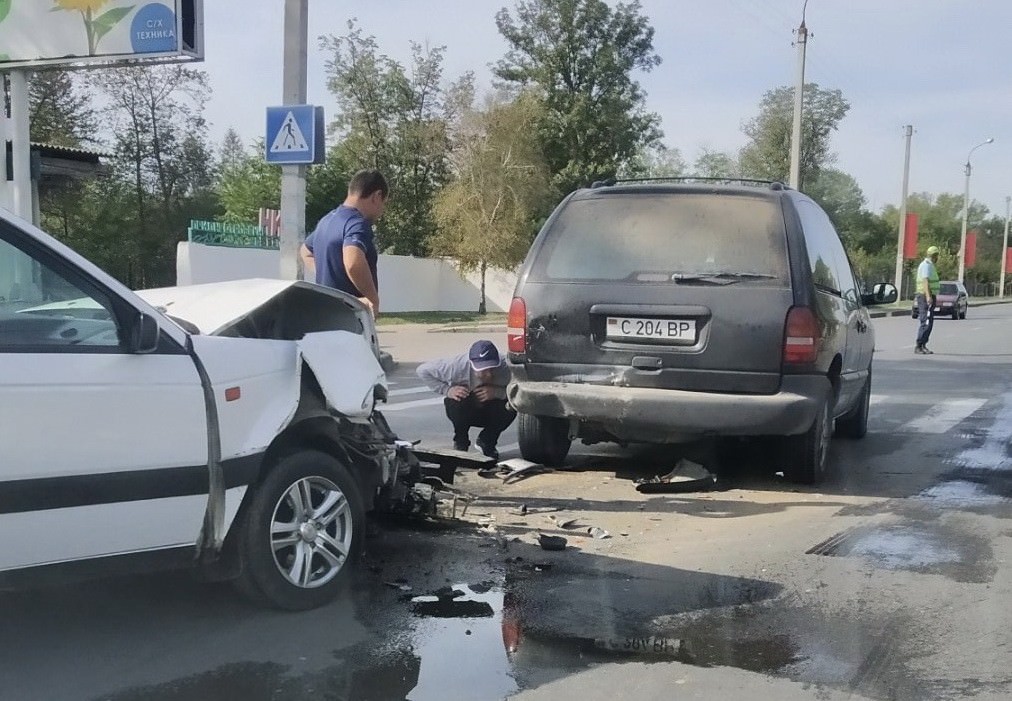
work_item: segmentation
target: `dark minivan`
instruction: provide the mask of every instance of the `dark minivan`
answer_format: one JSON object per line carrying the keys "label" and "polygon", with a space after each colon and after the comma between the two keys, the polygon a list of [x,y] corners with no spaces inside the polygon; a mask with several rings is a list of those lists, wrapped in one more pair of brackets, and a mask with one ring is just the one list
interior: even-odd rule
{"label": "dark minivan", "polygon": [[828,444],[833,433],[860,438],[867,430],[874,338],[867,306],[895,302],[896,287],[883,283],[863,295],[840,240],[828,216],[812,199],[779,183],[744,181],[701,182],[686,181],[604,183],[572,193],[558,206],[537,237],[523,266],[509,315],[509,360],[514,374],[508,398],[519,412],[519,441],[524,459],[555,466],[566,459],[572,440],[665,443],[709,436],[782,436],[785,475],[810,484],[823,478]]}

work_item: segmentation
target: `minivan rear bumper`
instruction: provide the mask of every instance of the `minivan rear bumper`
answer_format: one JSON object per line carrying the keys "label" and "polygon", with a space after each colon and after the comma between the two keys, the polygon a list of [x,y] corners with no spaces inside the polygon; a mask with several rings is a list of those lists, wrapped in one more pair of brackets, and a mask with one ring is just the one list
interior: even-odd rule
{"label": "minivan rear bumper", "polygon": [[573,419],[597,425],[618,438],[636,441],[663,441],[690,435],[756,436],[761,435],[793,435],[805,432],[812,424],[820,408],[830,398],[832,387],[827,377],[815,375],[785,375],[778,393],[768,395],[749,395],[677,390],[636,388],[557,382],[521,382],[511,384],[508,389],[509,402],[520,412],[540,416]]}

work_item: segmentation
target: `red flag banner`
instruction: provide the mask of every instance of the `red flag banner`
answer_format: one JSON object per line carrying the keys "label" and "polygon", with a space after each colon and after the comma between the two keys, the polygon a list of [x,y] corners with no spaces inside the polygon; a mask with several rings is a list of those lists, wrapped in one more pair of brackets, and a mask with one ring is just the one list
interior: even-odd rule
{"label": "red flag banner", "polygon": [[904,258],[908,260],[918,258],[918,227],[919,221],[917,213],[907,213],[904,230]]}
{"label": "red flag banner", "polygon": [[1006,248],[1006,260],[1005,269],[1007,273],[1012,271],[1012,247]]}
{"label": "red flag banner", "polygon": [[976,264],[977,242],[978,231],[968,231],[966,237],[966,247],[964,261],[964,268],[970,268]]}

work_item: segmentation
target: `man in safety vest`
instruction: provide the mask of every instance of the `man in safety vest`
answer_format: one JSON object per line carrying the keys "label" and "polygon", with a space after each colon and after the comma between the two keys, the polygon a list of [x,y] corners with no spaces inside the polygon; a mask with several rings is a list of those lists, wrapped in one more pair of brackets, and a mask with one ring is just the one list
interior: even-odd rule
{"label": "man in safety vest", "polygon": [[931,245],[926,252],[926,257],[919,266],[917,272],[916,287],[917,291],[916,298],[919,323],[915,349],[915,354],[934,354],[931,350],[926,347],[933,328],[934,312],[940,288],[940,283],[936,265],[939,255],[939,248]]}

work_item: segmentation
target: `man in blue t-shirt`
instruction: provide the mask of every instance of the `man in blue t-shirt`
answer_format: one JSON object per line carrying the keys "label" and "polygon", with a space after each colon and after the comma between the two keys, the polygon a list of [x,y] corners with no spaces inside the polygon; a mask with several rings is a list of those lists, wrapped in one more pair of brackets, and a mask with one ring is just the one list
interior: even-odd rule
{"label": "man in blue t-shirt", "polygon": [[379,309],[377,266],[378,256],[371,224],[382,216],[389,193],[387,182],[382,174],[375,170],[363,170],[355,174],[348,186],[348,194],[344,203],[323,217],[300,250],[307,276],[315,269],[315,280],[317,284],[333,288],[359,298],[375,315]]}

